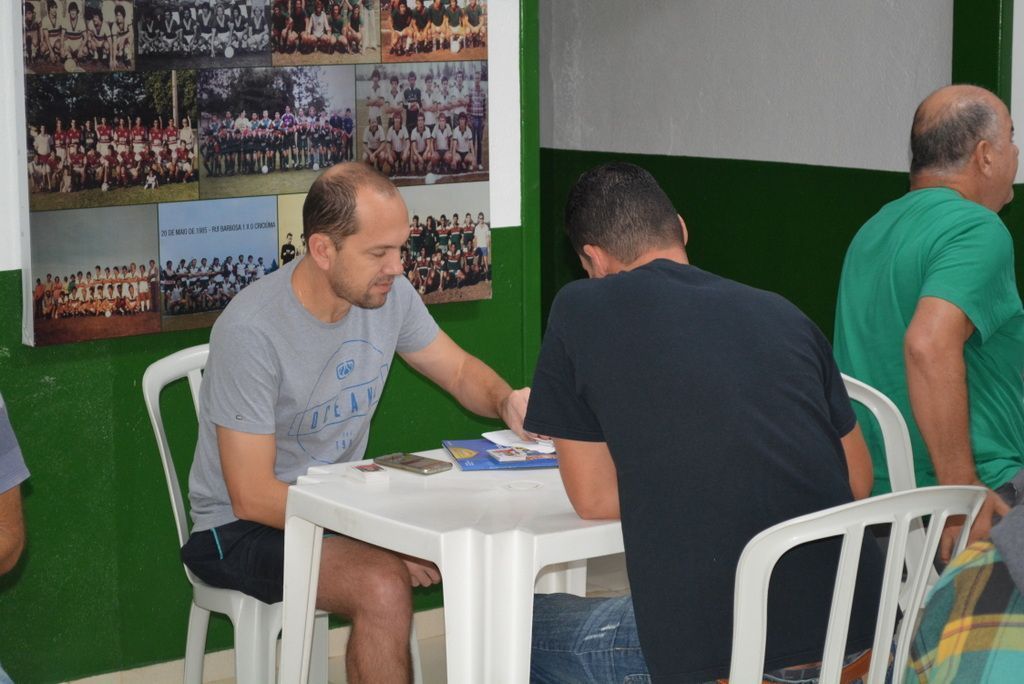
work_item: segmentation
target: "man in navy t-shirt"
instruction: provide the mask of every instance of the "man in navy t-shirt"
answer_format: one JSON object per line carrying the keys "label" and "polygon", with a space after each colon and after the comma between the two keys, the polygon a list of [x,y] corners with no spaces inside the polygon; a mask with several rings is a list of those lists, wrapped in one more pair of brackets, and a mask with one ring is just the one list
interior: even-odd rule
{"label": "man in navy t-shirt", "polygon": [[[580,517],[621,518],[632,597],[589,599],[559,594],[535,598],[532,682],[603,681],[704,682],[729,675],[734,578],[739,555],[750,538],[776,523],[868,495],[872,484],[871,462],[828,342],[811,321],[782,297],[715,276],[688,263],[685,224],[652,176],[636,166],[614,162],[584,173],[571,190],[564,217],[567,234],[591,279],[567,284],[553,302],[525,424],[528,430],[554,437],[567,494]],[[832,539],[805,545],[783,557],[772,577],[765,671],[812,666],[821,659],[839,547]],[[847,647],[848,664],[863,665],[873,634],[882,566],[876,544],[864,544]]]}

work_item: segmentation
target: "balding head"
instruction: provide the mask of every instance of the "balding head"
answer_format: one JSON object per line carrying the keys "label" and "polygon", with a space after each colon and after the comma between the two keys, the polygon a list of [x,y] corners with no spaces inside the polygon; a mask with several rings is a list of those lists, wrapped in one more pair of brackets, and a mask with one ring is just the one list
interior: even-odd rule
{"label": "balding head", "polygon": [[1013,127],[1008,108],[990,91],[974,86],[955,85],[940,89],[924,100],[916,112],[911,136],[912,160],[910,181],[912,190],[934,187],[946,187],[956,191],[966,198],[997,212],[1013,198],[1013,185],[1018,163],[1018,150],[1013,141]]}
{"label": "balding head", "polygon": [[330,237],[336,247],[340,247],[344,238],[358,231],[359,227],[356,217],[357,195],[361,190],[370,190],[386,196],[397,195],[397,188],[384,176],[367,164],[350,162],[333,166],[318,177],[311,186],[303,205],[303,234],[306,241],[315,233],[323,233]]}
{"label": "balding head", "polygon": [[927,97],[919,106],[915,114],[911,135],[911,174],[915,175],[923,172],[934,174],[946,174],[960,171],[971,157],[981,140],[993,140],[998,131],[999,117],[1005,106],[994,94],[984,88],[966,85],[953,85],[939,89]]}

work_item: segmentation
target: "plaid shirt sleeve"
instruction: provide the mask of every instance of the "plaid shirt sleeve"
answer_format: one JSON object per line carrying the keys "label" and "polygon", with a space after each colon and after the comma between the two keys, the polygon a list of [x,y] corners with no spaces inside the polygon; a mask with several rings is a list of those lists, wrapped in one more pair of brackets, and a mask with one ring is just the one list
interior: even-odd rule
{"label": "plaid shirt sleeve", "polygon": [[990,541],[978,541],[952,561],[928,597],[921,623],[911,647],[910,660],[906,667],[905,681],[923,683],[952,682],[1018,682],[1024,669],[1024,597],[1012,579],[995,546]]}

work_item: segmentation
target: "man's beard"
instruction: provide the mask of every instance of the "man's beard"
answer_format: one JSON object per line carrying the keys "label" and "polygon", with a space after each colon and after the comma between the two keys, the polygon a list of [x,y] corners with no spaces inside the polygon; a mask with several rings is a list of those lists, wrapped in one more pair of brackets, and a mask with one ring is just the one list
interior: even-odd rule
{"label": "man's beard", "polygon": [[386,292],[375,292],[373,288],[385,284],[392,285],[395,277],[379,277],[374,279],[366,289],[361,291],[355,286],[341,279],[330,281],[331,289],[336,296],[355,306],[366,309],[374,309],[382,307],[386,302],[390,289]]}

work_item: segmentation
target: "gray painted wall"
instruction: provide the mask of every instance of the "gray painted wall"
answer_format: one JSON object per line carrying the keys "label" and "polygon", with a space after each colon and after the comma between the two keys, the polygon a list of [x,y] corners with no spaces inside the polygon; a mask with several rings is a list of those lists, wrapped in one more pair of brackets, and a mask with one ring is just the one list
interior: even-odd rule
{"label": "gray painted wall", "polygon": [[635,4],[616,0],[554,0],[541,4],[541,107],[542,147],[761,160],[888,170],[907,170],[909,125],[916,105],[927,93],[951,81],[953,0],[644,0]]}

